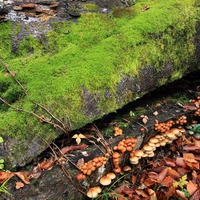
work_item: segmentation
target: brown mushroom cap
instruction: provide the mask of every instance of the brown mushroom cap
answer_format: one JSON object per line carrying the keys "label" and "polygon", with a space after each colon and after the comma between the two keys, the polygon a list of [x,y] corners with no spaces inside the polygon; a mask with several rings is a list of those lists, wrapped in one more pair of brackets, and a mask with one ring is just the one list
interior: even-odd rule
{"label": "brown mushroom cap", "polygon": [[135,156],[133,157],[132,157],[129,159],[131,164],[138,164],[139,158],[140,157]]}
{"label": "brown mushroom cap", "polygon": [[141,150],[139,149],[137,150],[135,150],[135,156],[140,157],[145,153]]}
{"label": "brown mushroom cap", "polygon": [[155,137],[153,137],[149,139],[149,142],[154,143],[154,144],[159,142],[159,140]]}
{"label": "brown mushroom cap", "polygon": [[148,154],[148,157],[154,157],[155,153],[154,155],[154,152],[150,152],[152,153]]}
{"label": "brown mushroom cap", "polygon": [[177,137],[181,136],[184,131],[185,133],[185,129],[173,128],[171,130]]}
{"label": "brown mushroom cap", "polygon": [[116,177],[115,173],[111,172],[109,172],[106,176],[110,178],[111,179],[115,179]]}
{"label": "brown mushroom cap", "polygon": [[150,146],[147,144],[143,146],[143,150],[148,151],[152,151],[154,148]]}
{"label": "brown mushroom cap", "polygon": [[130,171],[132,168],[128,165],[127,165],[123,167],[123,171],[128,172],[126,171]]}
{"label": "brown mushroom cap", "polygon": [[100,180],[100,184],[106,186],[111,184],[111,178],[107,176],[103,176]]}
{"label": "brown mushroom cap", "polygon": [[98,191],[100,190],[95,187],[92,188],[90,188],[87,193],[87,196],[90,198],[96,198],[98,196],[99,192]]}
{"label": "brown mushroom cap", "polygon": [[114,158],[119,158],[120,156],[120,154],[118,152],[114,152],[112,156]]}
{"label": "brown mushroom cap", "polygon": [[96,186],[94,187],[98,193],[101,193],[102,190],[100,186]]}
{"label": "brown mushroom cap", "polygon": [[165,146],[167,142],[167,139],[163,139],[165,140],[160,141],[160,146]]}
{"label": "brown mushroom cap", "polygon": [[166,135],[169,139],[174,140],[176,139],[176,137],[174,133],[172,132],[174,131],[169,130],[165,132]]}

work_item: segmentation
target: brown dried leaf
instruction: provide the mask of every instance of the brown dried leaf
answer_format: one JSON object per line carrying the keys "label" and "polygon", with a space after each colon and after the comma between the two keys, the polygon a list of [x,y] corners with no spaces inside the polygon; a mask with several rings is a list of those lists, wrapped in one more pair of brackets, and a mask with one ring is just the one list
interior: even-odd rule
{"label": "brown dried leaf", "polygon": [[190,195],[190,196],[194,194],[194,193],[197,189],[198,188],[196,184],[194,182],[190,181],[187,183],[187,190]]}
{"label": "brown dried leaf", "polygon": [[145,198],[149,197],[148,196],[144,191],[145,190],[136,189],[135,192],[139,195]]}
{"label": "brown dried leaf", "polygon": [[27,176],[28,174],[28,172],[15,172],[14,174],[18,176],[25,184],[30,184],[30,182]]}
{"label": "brown dried leaf", "polygon": [[159,179],[159,183],[160,183],[164,180],[167,175],[168,171],[168,170],[167,166],[163,171],[160,172],[158,177]]}
{"label": "brown dried leaf", "polygon": [[181,197],[182,200],[187,200],[187,199],[184,192],[180,190],[176,190],[176,194],[180,197]]}
{"label": "brown dried leaf", "polygon": [[0,171],[0,185],[9,178],[11,178],[14,174],[12,172]]}
{"label": "brown dried leaf", "polygon": [[161,185],[162,185],[169,188],[171,187],[173,182],[175,181],[171,176],[167,176],[161,183]]}
{"label": "brown dried leaf", "polygon": [[179,173],[175,170],[170,168],[168,168],[168,175],[175,179],[177,179],[181,177]]}
{"label": "brown dried leaf", "polygon": [[199,200],[200,198],[200,189],[197,189],[194,193],[190,198],[190,200]]}
{"label": "brown dried leaf", "polygon": [[23,187],[24,187],[24,183],[23,183],[19,181],[18,181],[14,184],[16,184],[15,187],[17,190]]}
{"label": "brown dried leaf", "polygon": [[52,169],[52,168],[54,164],[54,160],[50,159],[51,160],[46,160],[41,163],[40,164],[40,168],[44,170],[48,170]]}
{"label": "brown dried leaf", "polygon": [[165,196],[169,198],[170,197],[175,193],[175,187],[173,186],[171,186],[167,192],[166,191]]}
{"label": "brown dried leaf", "polygon": [[131,180],[132,184],[135,184],[137,179],[137,176],[133,175],[132,174]]}
{"label": "brown dried leaf", "polygon": [[197,161],[195,159],[194,154],[190,153],[183,153],[183,157],[185,160],[186,161],[192,163],[197,163]]}
{"label": "brown dried leaf", "polygon": [[182,167],[186,167],[186,164],[184,158],[178,157],[176,159],[176,165]]}
{"label": "brown dried leaf", "polygon": [[174,159],[168,158],[164,158],[165,161],[167,165],[171,167],[175,167],[176,166],[175,161]]}

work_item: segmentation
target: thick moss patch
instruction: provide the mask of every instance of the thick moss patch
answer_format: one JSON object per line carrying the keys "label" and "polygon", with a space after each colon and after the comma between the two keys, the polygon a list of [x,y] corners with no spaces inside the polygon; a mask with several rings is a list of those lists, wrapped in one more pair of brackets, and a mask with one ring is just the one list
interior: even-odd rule
{"label": "thick moss patch", "polygon": [[[51,116],[32,102],[35,101],[43,105],[55,116],[66,123],[67,127],[73,129],[77,128],[121,107],[125,104],[131,101],[147,92],[148,88],[144,87],[145,91],[136,89],[140,86],[141,75],[148,66],[153,66],[156,73],[160,74],[156,84],[151,87],[156,87],[179,78],[189,69],[190,62],[195,61],[194,53],[195,49],[194,40],[196,23],[199,19],[198,8],[195,4],[194,0],[187,0],[183,1],[179,0],[153,0],[140,0],[133,7],[125,9],[116,9],[111,13],[107,15],[92,13],[83,14],[78,23],[62,22],[57,22],[52,25],[52,29],[45,37],[37,39],[31,36],[26,37],[20,44],[16,53],[11,52],[12,47],[10,38],[12,33],[12,23],[0,24],[1,30],[0,32],[1,44],[0,50],[1,56],[5,62],[9,63],[11,71],[17,71],[15,78],[20,81],[27,90],[28,96],[24,94],[22,88],[15,82],[11,76],[4,77],[6,70],[2,62],[0,65],[0,87],[1,97],[8,101],[12,106],[35,112],[39,115],[45,115],[45,117],[51,118]],[[48,140],[52,137],[56,137],[55,129],[50,125],[41,123],[32,115],[26,113],[14,111],[7,106],[0,102],[0,135],[17,139],[30,138],[32,134]],[[130,81],[136,80],[135,90],[128,90],[120,97],[119,86],[127,76]],[[162,77],[162,72],[169,61],[171,63],[170,74]],[[91,114],[90,104],[92,102],[95,112]],[[143,12],[143,8],[148,5],[150,9]]]}

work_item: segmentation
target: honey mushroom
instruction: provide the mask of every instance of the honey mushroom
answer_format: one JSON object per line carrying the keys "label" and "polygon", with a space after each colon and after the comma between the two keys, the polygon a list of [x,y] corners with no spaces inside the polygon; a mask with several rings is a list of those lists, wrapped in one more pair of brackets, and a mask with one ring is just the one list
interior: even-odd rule
{"label": "honey mushroom", "polygon": [[81,170],[83,174],[88,175],[88,176],[92,174],[91,173],[101,166],[106,163],[106,157],[100,156],[98,157],[97,157],[83,164],[80,168],[80,170]]}
{"label": "honey mushroom", "polygon": [[100,192],[101,194],[102,189],[98,186],[94,186],[96,187],[89,188],[89,189],[87,193],[87,197],[92,198],[96,198],[97,197]]}
{"label": "honey mushroom", "polygon": [[103,176],[100,180],[100,184],[104,186],[110,185],[111,184],[111,180],[110,176]]}

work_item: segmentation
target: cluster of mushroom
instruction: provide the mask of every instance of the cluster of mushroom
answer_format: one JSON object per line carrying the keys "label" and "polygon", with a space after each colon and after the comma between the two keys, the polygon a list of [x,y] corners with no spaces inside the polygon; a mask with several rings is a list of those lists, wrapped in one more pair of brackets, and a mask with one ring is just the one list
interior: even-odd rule
{"label": "cluster of mushroom", "polygon": [[177,119],[175,123],[179,125],[183,125],[187,123],[187,117],[184,115],[183,115],[178,118],[180,119]]}
{"label": "cluster of mushroom", "polygon": [[123,156],[123,155],[126,151],[131,152],[136,145],[137,141],[137,139],[133,138],[127,138],[125,139],[124,139],[118,143],[119,144],[113,147],[114,151],[112,155],[112,159],[114,167],[113,170],[116,173],[120,173],[122,170],[120,166],[120,157]]}
{"label": "cluster of mushroom", "polygon": [[159,132],[164,133],[170,129],[174,124],[175,123],[171,120],[168,120],[170,121],[160,123],[156,122],[154,126],[154,129]]}
{"label": "cluster of mushroom", "polygon": [[194,115],[196,116],[200,116],[200,108],[199,108],[195,111]]}
{"label": "cluster of mushroom", "polygon": [[106,164],[106,162],[107,158],[102,156],[101,156],[94,158],[91,160],[83,164],[80,168],[80,170],[81,170],[83,174],[88,175],[88,176],[92,174],[91,173],[101,166],[105,164]]}
{"label": "cluster of mushroom", "polygon": [[179,137],[185,132],[185,129],[181,128],[173,128],[163,133],[159,134],[149,139],[148,143],[144,145],[142,149],[140,150],[134,150],[130,153],[130,157],[129,159],[131,164],[138,164],[140,158],[141,159],[143,157],[153,157],[154,155],[154,151],[155,151],[157,147],[164,146],[167,144],[170,144]]}
{"label": "cluster of mushroom", "polygon": [[121,136],[123,133],[122,129],[117,126],[116,126],[113,128],[114,132],[114,136]]}
{"label": "cluster of mushroom", "polygon": [[[100,184],[104,186],[107,186],[111,184],[112,180],[116,178],[116,175],[112,172],[109,173],[101,178],[100,180]],[[97,186],[90,188],[87,193],[87,196],[90,198],[95,198],[97,197],[99,193],[101,193],[102,190],[101,187]]]}

